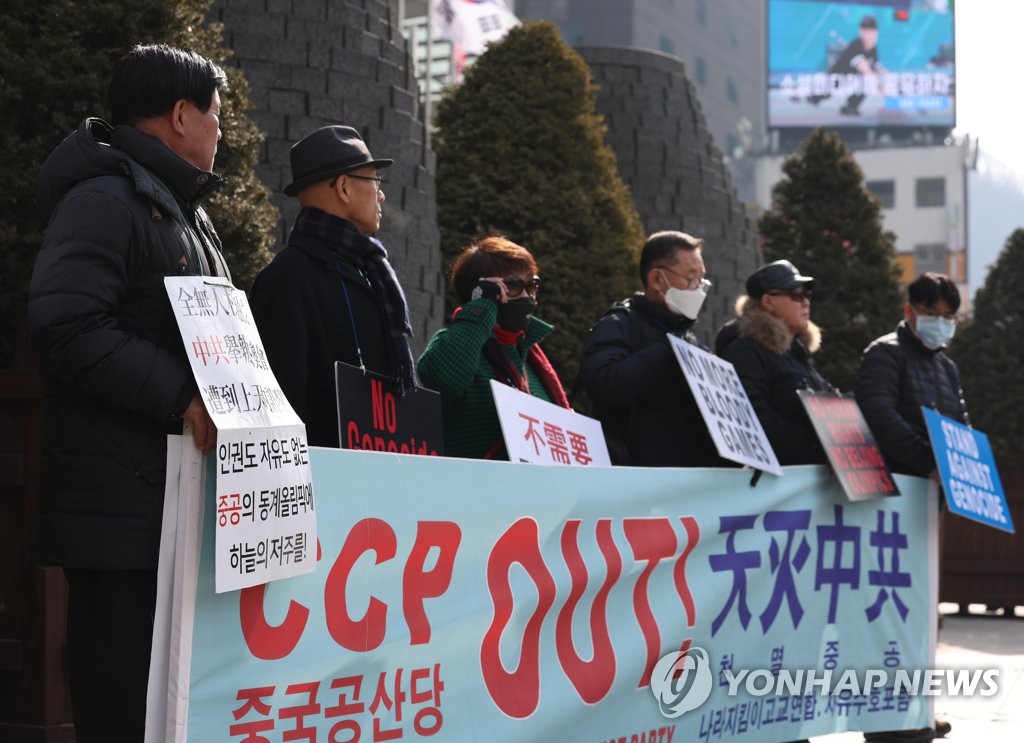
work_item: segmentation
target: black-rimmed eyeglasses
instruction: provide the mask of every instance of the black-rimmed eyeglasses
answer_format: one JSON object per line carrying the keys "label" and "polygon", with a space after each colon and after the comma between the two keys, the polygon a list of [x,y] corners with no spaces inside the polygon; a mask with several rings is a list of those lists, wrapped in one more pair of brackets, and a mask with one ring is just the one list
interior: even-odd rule
{"label": "black-rimmed eyeglasses", "polygon": [[713,286],[712,282],[705,278],[688,278],[684,275],[664,265],[656,265],[655,268],[667,271],[687,282],[687,290],[700,290],[706,295]]}
{"label": "black-rimmed eyeglasses", "polygon": [[541,278],[535,275],[527,280],[515,276],[503,278],[503,281],[510,295],[516,296],[525,291],[534,296],[539,290],[541,283]]}
{"label": "black-rimmed eyeglasses", "polygon": [[[347,173],[346,176],[352,178],[363,180],[375,181],[375,186],[378,191],[382,188],[383,183],[385,182],[383,178],[379,173],[372,176],[356,175],[358,174]],[[333,189],[340,175],[333,177],[329,183],[329,187]]]}

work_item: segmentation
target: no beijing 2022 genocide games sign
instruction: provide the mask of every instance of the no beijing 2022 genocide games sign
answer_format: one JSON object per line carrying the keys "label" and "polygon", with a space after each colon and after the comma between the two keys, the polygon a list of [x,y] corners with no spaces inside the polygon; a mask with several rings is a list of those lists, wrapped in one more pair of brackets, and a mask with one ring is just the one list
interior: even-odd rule
{"label": "no beijing 2022 genocide games sign", "polygon": [[900,495],[882,454],[855,400],[837,393],[799,390],[798,395],[812,423],[822,445],[847,497],[853,502]]}

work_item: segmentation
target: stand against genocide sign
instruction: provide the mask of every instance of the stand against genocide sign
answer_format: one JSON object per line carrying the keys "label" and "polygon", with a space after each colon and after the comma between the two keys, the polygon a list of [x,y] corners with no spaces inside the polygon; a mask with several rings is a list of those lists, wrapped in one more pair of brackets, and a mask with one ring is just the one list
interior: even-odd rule
{"label": "stand against genocide sign", "polygon": [[612,466],[600,422],[596,420],[529,395],[492,379],[490,384],[504,440],[510,461],[544,464]]}
{"label": "stand against genocide sign", "polygon": [[921,406],[924,416],[947,504],[953,513],[1010,533],[1015,531],[1005,495],[987,436],[983,433],[944,416],[931,409]]}
{"label": "stand against genocide sign", "polygon": [[798,395],[812,423],[822,445],[847,497],[854,501],[900,495],[890,471],[856,402],[837,393],[798,390]]}
{"label": "stand against genocide sign", "polygon": [[335,362],[336,385],[340,443],[342,448],[437,456],[444,455],[440,395],[434,391],[421,387],[398,398],[390,391],[391,383],[382,375],[340,362]]}
{"label": "stand against genocide sign", "polygon": [[165,285],[204,404],[217,427],[216,560],[216,591],[229,591],[312,571],[315,565],[316,524],[305,428],[291,407],[271,371],[245,295],[224,280],[205,277],[167,277]]}
{"label": "stand against genocide sign", "polygon": [[782,469],[752,405],[732,364],[668,333],[668,338],[719,454],[726,459],[777,475],[782,475]]}

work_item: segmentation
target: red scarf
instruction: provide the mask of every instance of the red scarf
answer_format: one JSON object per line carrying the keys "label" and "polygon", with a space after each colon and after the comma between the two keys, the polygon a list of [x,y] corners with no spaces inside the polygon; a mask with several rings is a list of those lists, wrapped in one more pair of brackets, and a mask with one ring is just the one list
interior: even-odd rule
{"label": "red scarf", "polygon": [[[510,332],[497,327],[493,330],[495,337],[489,338],[483,348],[483,356],[492,366],[499,376],[499,380],[526,393],[531,394],[528,380],[507,357],[502,349],[503,336],[518,339],[522,331]],[[551,402],[566,409],[570,408],[565,392],[548,358],[539,345],[532,345],[527,354],[526,362],[541,383]],[[510,342],[503,345],[512,345]]]}

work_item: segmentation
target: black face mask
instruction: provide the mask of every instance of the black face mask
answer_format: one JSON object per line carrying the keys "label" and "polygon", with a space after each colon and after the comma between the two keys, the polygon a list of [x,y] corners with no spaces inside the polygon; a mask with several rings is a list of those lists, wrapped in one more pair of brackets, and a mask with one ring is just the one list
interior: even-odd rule
{"label": "black face mask", "polygon": [[498,305],[497,314],[497,324],[505,330],[514,332],[523,331],[527,328],[538,303],[533,298],[526,296],[520,298],[509,300],[505,303]]}

